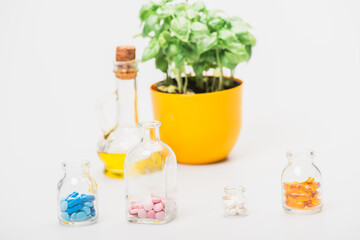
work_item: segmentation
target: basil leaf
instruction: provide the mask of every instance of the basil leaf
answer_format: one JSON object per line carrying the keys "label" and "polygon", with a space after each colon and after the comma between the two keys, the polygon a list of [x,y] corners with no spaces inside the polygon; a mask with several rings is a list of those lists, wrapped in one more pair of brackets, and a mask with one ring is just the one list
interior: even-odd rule
{"label": "basil leaf", "polygon": [[175,36],[184,42],[187,42],[189,38],[190,32],[190,21],[185,18],[185,17],[180,16],[176,18],[174,18],[171,22],[170,29],[174,34]]}
{"label": "basil leaf", "polygon": [[152,9],[152,4],[148,3],[146,4],[144,4],[141,8],[140,12],[139,17],[141,21],[145,21],[149,15]]}
{"label": "basil leaf", "polygon": [[214,18],[210,20],[209,19],[208,25],[211,27],[209,28],[215,31],[219,31],[222,27],[223,29],[223,27],[225,23],[225,21],[219,18]]}
{"label": "basil leaf", "polygon": [[182,54],[178,54],[174,57],[174,61],[177,68],[180,68],[184,63],[185,58],[184,57]]}
{"label": "basil leaf", "polygon": [[216,46],[217,42],[217,37],[212,35],[205,35],[205,34],[200,36],[197,42],[197,50],[198,54],[204,53],[206,51]]}
{"label": "basil leaf", "polygon": [[145,24],[143,30],[143,36],[147,36],[150,32],[155,31],[155,29],[159,29],[159,26],[156,26],[158,21],[158,19],[156,15],[152,15],[150,16],[149,16],[147,20],[146,19]]}
{"label": "basil leaf", "polygon": [[209,33],[209,30],[206,24],[199,22],[193,22],[191,25],[191,30],[192,32],[201,33]]}
{"label": "basil leaf", "polygon": [[206,10],[205,4],[203,2],[199,1],[198,1],[194,3],[193,2],[192,7],[193,9],[198,12],[204,12],[202,11]]}
{"label": "basil leaf", "polygon": [[232,17],[227,20],[229,21],[231,26],[231,30],[235,33],[242,33],[246,32],[251,29],[251,26],[243,21],[241,18],[237,17]]}
{"label": "basil leaf", "polygon": [[197,15],[198,17],[198,12],[190,8],[186,10],[186,15],[188,19],[192,19],[196,17]]}
{"label": "basil leaf", "polygon": [[162,54],[158,54],[155,59],[156,68],[160,69],[162,72],[166,73],[168,69],[168,63],[166,59],[166,56],[165,55],[161,53]]}
{"label": "basil leaf", "polygon": [[233,42],[237,41],[237,39],[236,35],[229,30],[225,29],[221,29],[218,34],[218,37],[226,42]]}
{"label": "basil leaf", "polygon": [[241,62],[247,61],[249,57],[248,53],[247,52],[245,48],[244,51],[240,54],[227,51],[226,50],[224,54],[221,54],[220,59],[222,65],[230,69],[235,69],[237,65]]}
{"label": "basil leaf", "polygon": [[236,35],[239,41],[245,45],[248,45],[255,46],[256,42],[256,40],[254,36],[248,32],[244,33],[241,33]]}
{"label": "basil leaf", "polygon": [[177,56],[175,55],[179,54],[180,51],[177,45],[172,43],[173,44],[170,44],[167,52],[170,57]]}
{"label": "basil leaf", "polygon": [[201,78],[203,74],[205,66],[204,67],[204,63],[200,63],[202,62],[198,63],[194,63],[193,65],[193,69],[195,73],[195,75],[199,78]]}
{"label": "basil leaf", "polygon": [[160,45],[156,39],[152,39],[149,44],[144,50],[142,57],[142,61],[145,62],[155,57],[156,57],[160,50]]}
{"label": "basil leaf", "polygon": [[167,47],[169,40],[170,42],[171,36],[169,31],[164,31],[162,32],[161,32],[159,36],[158,41],[161,47]]}

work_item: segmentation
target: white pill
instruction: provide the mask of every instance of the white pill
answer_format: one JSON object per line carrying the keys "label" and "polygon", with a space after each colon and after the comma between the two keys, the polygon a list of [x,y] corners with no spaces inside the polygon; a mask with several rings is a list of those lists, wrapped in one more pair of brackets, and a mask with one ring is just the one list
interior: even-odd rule
{"label": "white pill", "polygon": [[230,212],[229,210],[230,215],[235,216],[237,214],[237,210],[233,208],[234,209],[230,209]]}
{"label": "white pill", "polygon": [[229,209],[234,208],[235,208],[237,203],[236,202],[235,200],[229,200],[225,201],[225,208],[231,208]]}
{"label": "white pill", "polygon": [[245,215],[247,211],[246,210],[245,208],[238,208],[236,209],[237,213],[237,214],[241,215]]}

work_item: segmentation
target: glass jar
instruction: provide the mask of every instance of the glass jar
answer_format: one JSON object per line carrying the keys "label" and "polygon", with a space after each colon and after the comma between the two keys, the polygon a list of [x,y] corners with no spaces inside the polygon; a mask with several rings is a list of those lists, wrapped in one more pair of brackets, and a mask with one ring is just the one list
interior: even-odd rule
{"label": "glass jar", "polygon": [[161,123],[157,121],[151,121],[149,122],[139,122],[138,125],[140,127],[141,137],[141,142],[128,152],[125,162],[125,175],[126,217],[129,222],[142,223],[165,223],[176,217],[177,207],[176,203],[177,181],[177,165],[176,156],[169,146],[162,142],[159,137],[159,127]]}
{"label": "glass jar", "polygon": [[248,213],[245,207],[246,200],[245,191],[246,191],[245,187],[241,186],[225,186],[224,191],[225,195],[221,198],[223,199],[224,211],[225,216],[244,216]]}
{"label": "glass jar", "polygon": [[300,213],[308,214],[320,212],[323,205],[322,196],[322,179],[320,171],[313,163],[314,157],[314,150],[305,149],[303,150],[294,150],[287,152],[288,164],[282,172],[282,204],[285,211],[291,213]]}
{"label": "glass jar", "polygon": [[82,226],[91,224],[96,222],[98,218],[97,189],[97,182],[89,175],[90,161],[75,161],[73,162],[63,162],[62,165],[64,172],[64,177],[58,182],[58,219],[61,224],[69,226]]}
{"label": "glass jar", "polygon": [[[124,163],[127,152],[140,141],[139,130],[136,125],[138,121],[136,82],[136,78],[138,70],[135,58],[135,48],[130,46],[119,46],[117,49],[117,55],[124,53],[133,53],[127,58],[121,58],[122,61],[115,61],[114,66],[114,73],[116,88],[114,92],[99,99],[96,106],[97,114],[103,133],[103,134],[98,143],[97,150],[99,157],[103,162],[105,166],[104,170],[104,174],[109,177],[123,179],[124,177]],[[109,111],[105,111],[112,101],[114,104],[115,108],[112,115]]]}

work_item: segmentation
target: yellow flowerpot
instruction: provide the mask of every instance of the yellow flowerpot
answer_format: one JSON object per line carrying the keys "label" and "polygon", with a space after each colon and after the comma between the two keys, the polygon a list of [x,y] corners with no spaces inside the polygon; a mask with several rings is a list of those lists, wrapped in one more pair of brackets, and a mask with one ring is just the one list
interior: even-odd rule
{"label": "yellow flowerpot", "polygon": [[188,164],[203,164],[216,162],[225,159],[235,145],[240,131],[241,123],[242,87],[242,80],[235,79],[240,85],[230,89],[217,92],[190,95],[165,93],[157,90],[154,83],[151,87],[151,92],[154,114],[155,119],[160,121],[162,125],[160,128],[161,139],[171,147],[176,154],[178,162]]}

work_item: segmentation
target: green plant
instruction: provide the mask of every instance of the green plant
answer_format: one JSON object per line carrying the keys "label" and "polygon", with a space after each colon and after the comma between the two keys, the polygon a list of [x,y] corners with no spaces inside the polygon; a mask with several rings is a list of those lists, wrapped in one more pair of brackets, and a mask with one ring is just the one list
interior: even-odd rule
{"label": "green plant", "polygon": [[[249,33],[250,26],[238,17],[227,17],[221,10],[208,10],[203,2],[198,1],[192,4],[187,2],[174,3],[173,0],[163,0],[159,3],[151,2],[142,6],[139,17],[143,25],[141,36],[151,38],[149,43],[145,49],[142,56],[142,61],[146,61],[155,58],[156,67],[167,75],[166,79],[157,85],[158,90],[175,93],[204,92],[219,91],[233,86],[233,71],[240,62],[248,61],[251,57],[252,49],[256,42],[254,36]],[[202,74],[210,69],[214,69],[214,77],[206,77]],[[231,70],[231,77],[225,78],[223,74],[223,68],[227,68]],[[172,78],[171,75],[175,77],[176,87]],[[191,72],[195,73],[195,76],[191,76]]]}

